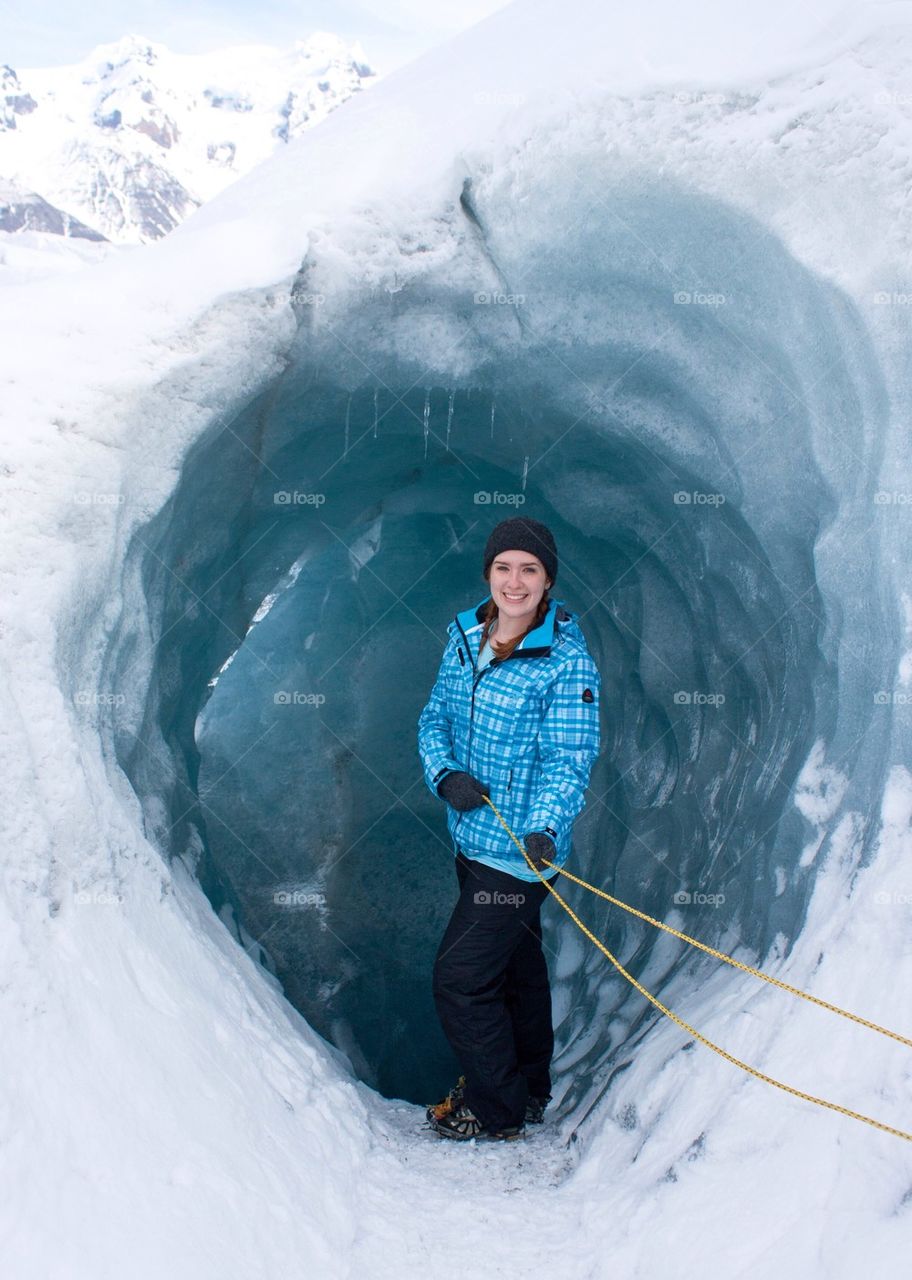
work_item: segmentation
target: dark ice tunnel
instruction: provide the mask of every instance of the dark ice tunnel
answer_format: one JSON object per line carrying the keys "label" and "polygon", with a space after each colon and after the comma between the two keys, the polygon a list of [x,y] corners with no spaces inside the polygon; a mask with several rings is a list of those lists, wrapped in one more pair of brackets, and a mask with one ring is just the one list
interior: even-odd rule
{"label": "dark ice tunnel", "polygon": [[[492,524],[519,509],[552,525],[561,555],[555,594],[578,613],[602,675],[603,749],[575,835],[575,869],[622,899],[730,951],[740,946],[762,958],[777,937],[790,943],[801,929],[815,868],[800,858],[810,827],[788,798],[815,738],[841,750],[855,805],[867,811],[877,786],[877,765],[855,745],[891,659],[865,646],[866,663],[840,656],[839,643],[881,607],[860,573],[849,605],[835,575],[823,582],[816,549],[825,531],[838,543],[842,519],[877,474],[870,422],[886,412],[869,340],[845,299],[801,267],[765,229],[718,203],[663,187],[604,196],[588,219],[556,206],[555,188],[501,220],[495,179],[452,211],[461,255],[444,282],[432,264],[401,287],[320,299],[311,262],[296,283],[300,328],[282,373],[229,422],[215,422],[189,452],[174,496],[134,542],[156,640],[141,732],[117,738],[118,757],[143,802],[150,839],[190,861],[213,905],[241,943],[277,976],[289,1000],[380,1093],[426,1103],[450,1084],[455,1067],[434,1016],[429,973],[457,888],[442,804],[424,788],[416,747],[416,719],[432,685],[452,615],[485,595],[480,553]],[[581,1103],[627,1056],[654,1016],[552,904],[543,911],[555,999],[556,1074],[566,1107]],[[637,923],[566,886],[591,928],[659,995],[682,965],[702,966]],[[126,662],[127,631],[113,639],[109,671]],[[865,546],[842,547],[863,566]],[[568,228],[548,243],[545,226]]]}

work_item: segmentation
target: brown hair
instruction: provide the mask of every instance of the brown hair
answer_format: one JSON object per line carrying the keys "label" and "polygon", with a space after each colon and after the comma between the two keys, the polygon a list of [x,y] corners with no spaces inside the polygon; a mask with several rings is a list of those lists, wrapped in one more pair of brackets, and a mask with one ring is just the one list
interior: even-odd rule
{"label": "brown hair", "polygon": [[[549,590],[546,588],[539,603],[532,621],[526,629],[519,635],[506,641],[499,642],[495,639],[491,640],[494,656],[500,659],[508,658],[515,648],[526,635],[542,623],[550,605]],[[483,620],[483,628],[480,641],[479,652],[483,649],[488,637],[491,626],[498,615],[498,608],[492,596],[487,604]]]}

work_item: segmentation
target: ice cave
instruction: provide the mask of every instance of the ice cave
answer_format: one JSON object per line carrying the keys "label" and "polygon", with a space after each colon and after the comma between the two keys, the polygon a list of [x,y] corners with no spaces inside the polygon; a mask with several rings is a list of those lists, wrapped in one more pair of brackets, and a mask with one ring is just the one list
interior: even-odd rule
{"label": "ice cave", "polygon": [[[688,925],[705,940],[766,954],[777,937],[785,947],[802,927],[815,859],[801,856],[814,827],[787,803],[802,764],[822,737],[852,778],[852,808],[875,815],[888,723],[872,699],[898,661],[895,642],[870,653],[870,634],[899,636],[866,566],[879,555],[876,525],[863,519],[878,479],[879,447],[865,441],[865,423],[882,425],[887,406],[875,354],[852,302],[797,263],[775,236],[716,202],[673,189],[609,189],[604,172],[573,159],[574,181],[533,184],[504,229],[498,213],[510,203],[496,183],[459,193],[460,255],[395,292],[356,293],[337,310],[319,304],[305,266],[293,289],[299,326],[280,372],[228,421],[215,423],[187,456],[174,496],[132,545],[159,641],[140,732],[118,738],[119,758],[140,795],[158,804],[171,854],[196,848],[199,878],[315,1028],[349,1055],[360,1077],[390,1098],[434,1098],[455,1067],[433,1014],[428,973],[452,897],[450,838],[416,768],[415,723],[435,674],[449,616],[484,590],[478,567],[485,534],[509,506],[544,514],[560,531],[568,599],[582,613],[608,687],[605,742],[575,846],[581,871],[661,919],[689,892]],[[572,1110],[632,1052],[650,1022],[640,998],[582,947],[571,921],[552,920],[551,952],[559,979],[561,1056]],[[688,957],[606,910],[595,923],[660,991]],[[112,689],[121,687],[134,642],[130,624],[117,630],[104,668]],[[749,310],[690,301],[701,296],[751,300]],[[564,227],[560,242],[542,250],[543,225]],[[477,296],[495,264],[489,302]]]}
{"label": "ice cave", "polygon": [[[10,1157],[8,1252],[20,1277],[449,1276],[605,1276],[679,1274],[849,1278],[872,1264],[891,1275],[910,1244],[911,1178],[901,1142],[752,1081],[659,1015],[557,909],[543,911],[557,1033],[554,1123],[524,1152],[440,1149],[419,1132],[420,1109],[450,1084],[456,1065],[434,1015],[429,968],[456,891],[443,805],[422,783],[415,732],[454,614],[484,596],[480,553],[492,524],[517,510],[548,522],[562,551],[557,596],[577,612],[602,676],[602,749],[573,841],[577,874],[708,944],[902,1033],[910,968],[910,518],[908,279],[909,112],[896,100],[911,50],[906,6],[774,8],[710,6],[695,25],[664,5],[659,26],[586,3],[522,0],[358,97],[202,208],[160,245],[96,271],[92,298],[69,276],[38,284],[2,321],[10,530],[3,553],[3,804],[9,849],[2,923],[9,968],[1,1062],[18,1098],[0,1122]],[[750,980],[571,886],[572,903],[638,981],[720,1044],[769,1075],[909,1130],[909,1055]],[[33,1151],[45,1152],[45,1192],[24,1192]],[[61,1227],[35,1240],[49,1185]]]}

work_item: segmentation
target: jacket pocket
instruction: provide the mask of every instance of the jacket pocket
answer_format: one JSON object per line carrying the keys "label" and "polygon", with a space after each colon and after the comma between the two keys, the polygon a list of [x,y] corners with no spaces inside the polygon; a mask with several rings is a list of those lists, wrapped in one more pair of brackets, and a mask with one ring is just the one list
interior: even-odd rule
{"label": "jacket pocket", "polygon": [[540,767],[536,754],[531,751],[515,761],[509,768],[505,788],[505,793],[514,822],[522,824],[526,821],[541,781]]}

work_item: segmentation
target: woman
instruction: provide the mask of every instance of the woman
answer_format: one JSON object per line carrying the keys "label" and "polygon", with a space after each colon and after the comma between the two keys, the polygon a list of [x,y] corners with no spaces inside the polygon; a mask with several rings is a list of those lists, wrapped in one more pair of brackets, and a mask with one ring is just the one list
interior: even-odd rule
{"label": "woman", "polygon": [[599,674],[574,615],[547,594],[557,573],[557,551],[550,529],[534,519],[516,516],[497,525],[486,542],[483,571],[491,593],[475,607],[456,614],[437,679],[418,721],[418,745],[427,786],[447,802],[447,822],[454,844],[460,894],[437,953],[433,977],[435,1003],[444,1031],[465,1073],[446,1099],[427,1110],[428,1120],[440,1135],[457,1139],[520,1137],[526,1121],[540,1122],[551,1095],[550,1062],[554,1044],[548,971],[541,943],[540,906],[550,891],[524,858],[484,797],[488,794],[545,878],[553,881],[570,852],[572,824],[583,807],[591,767],[599,751]]}

